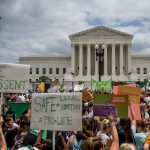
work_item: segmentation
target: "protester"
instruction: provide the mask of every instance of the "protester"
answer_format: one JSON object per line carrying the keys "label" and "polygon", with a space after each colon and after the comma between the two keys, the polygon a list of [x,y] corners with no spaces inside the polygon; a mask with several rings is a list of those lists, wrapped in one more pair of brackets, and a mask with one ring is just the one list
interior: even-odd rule
{"label": "protester", "polygon": [[117,129],[119,138],[119,145],[121,145],[123,143],[134,143],[135,144],[134,138],[131,128],[131,120],[128,118],[120,118],[120,120],[117,125]]}
{"label": "protester", "polygon": [[120,150],[137,150],[135,146],[135,145],[127,143],[123,143],[120,147]]}
{"label": "protester", "polygon": [[0,115],[0,149],[3,150],[7,150],[7,147],[4,135],[3,134],[2,127],[3,123],[3,119]]}
{"label": "protester", "polygon": [[29,129],[29,123],[26,117],[24,117],[20,118],[20,119],[18,131],[18,135],[15,136],[14,140],[14,144],[11,150],[16,150],[22,147],[23,145],[24,138],[27,134]]}
{"label": "protester", "polygon": [[132,121],[132,128],[131,126],[132,130],[132,131],[134,135],[135,143],[136,141],[137,150],[139,150],[143,149],[143,144],[147,134],[146,129],[146,125],[143,120],[136,121],[134,111],[131,106],[131,103],[129,103],[129,107],[131,111]]}
{"label": "protester", "polygon": [[[119,145],[121,150],[140,150],[144,149],[145,150],[149,149],[150,141],[150,133],[147,132],[150,131],[150,125],[149,127],[150,121],[149,114],[150,110],[149,103],[149,96],[148,92],[142,93],[140,104],[141,120],[135,120],[135,113],[132,107],[130,102],[129,104],[129,108],[131,111],[131,118],[120,118],[116,120],[112,112],[102,120],[99,116],[95,116],[93,109],[94,104],[92,99],[82,103],[82,127],[83,131],[56,131],[55,136],[55,149],[58,150],[119,150]],[[21,117],[16,119],[15,112],[10,107],[5,104],[3,108],[5,110],[4,114],[4,118],[3,129],[2,126],[2,121],[0,121],[0,145],[2,150],[6,150],[6,146],[12,150],[27,150],[31,149],[40,150],[52,150],[53,146],[52,138],[52,134],[50,131],[42,130],[31,129],[30,126],[32,108],[29,105],[29,109],[25,111]],[[32,96],[31,90],[30,93],[23,94],[19,94],[19,97],[16,93],[14,94],[6,94],[4,97],[7,102],[20,102],[26,104],[23,102],[31,102]],[[63,93],[66,90],[57,88]],[[56,93],[58,92],[56,87],[53,87]],[[103,91],[101,94],[109,94]],[[99,95],[100,93],[98,90],[97,92]],[[4,134],[3,136],[2,129]]]}

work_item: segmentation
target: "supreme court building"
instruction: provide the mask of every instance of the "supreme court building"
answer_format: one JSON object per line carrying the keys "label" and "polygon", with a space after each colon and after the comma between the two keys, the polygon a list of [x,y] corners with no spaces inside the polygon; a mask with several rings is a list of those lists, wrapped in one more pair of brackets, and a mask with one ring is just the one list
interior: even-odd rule
{"label": "supreme court building", "polygon": [[[132,49],[132,40],[134,36],[131,34],[126,33],[103,26],[100,26],[70,35],[69,37],[71,41],[71,56],[34,56],[20,57],[19,61],[22,64],[31,64],[30,75],[30,81],[36,81],[39,77],[43,75],[47,76],[52,80],[55,78],[62,80],[71,80],[64,77],[69,74],[72,76],[71,81],[90,81],[91,77],[96,80],[99,80],[99,76],[101,80],[107,80],[111,79],[114,81],[137,81],[138,79],[142,80],[146,79],[148,80],[150,76],[150,56],[140,55],[131,55]],[[100,61],[96,59],[96,52],[95,47],[96,43],[98,46],[98,50],[102,49],[102,44],[105,45],[102,58]],[[66,73],[64,72],[69,69]]]}

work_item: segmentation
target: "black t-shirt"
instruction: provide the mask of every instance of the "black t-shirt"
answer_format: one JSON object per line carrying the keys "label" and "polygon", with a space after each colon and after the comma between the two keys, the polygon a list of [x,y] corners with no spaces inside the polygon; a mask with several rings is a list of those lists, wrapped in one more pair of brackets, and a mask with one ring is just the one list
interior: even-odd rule
{"label": "black t-shirt", "polygon": [[7,147],[12,148],[13,146],[14,139],[15,137],[18,133],[18,129],[16,128],[6,131],[6,135],[5,133]]}

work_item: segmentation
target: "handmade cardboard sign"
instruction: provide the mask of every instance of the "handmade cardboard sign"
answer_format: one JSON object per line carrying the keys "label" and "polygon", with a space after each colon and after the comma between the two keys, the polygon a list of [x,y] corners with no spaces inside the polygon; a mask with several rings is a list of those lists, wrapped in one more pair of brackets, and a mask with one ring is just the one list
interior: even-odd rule
{"label": "handmade cardboard sign", "polygon": [[109,117],[107,116],[111,113],[114,113],[112,114],[116,117],[118,117],[118,112],[115,106],[116,105],[110,104],[94,104],[93,109],[94,116],[95,115],[100,116],[100,118],[104,118]]}
{"label": "handmade cardboard sign", "polygon": [[56,130],[70,131],[75,130],[81,131],[82,129],[82,93],[40,93],[36,94],[33,94],[32,103],[31,124],[31,128],[37,129]]}
{"label": "handmade cardboard sign", "polygon": [[30,65],[14,64],[5,64],[1,63],[0,66],[0,92],[18,93],[24,93],[28,92],[29,88],[29,77]]}
{"label": "handmade cardboard sign", "polygon": [[136,87],[132,87],[119,85],[118,88],[118,93],[122,95],[128,95],[129,96],[129,100],[130,100],[135,103],[138,104],[140,103],[140,97],[142,90],[140,88]]}

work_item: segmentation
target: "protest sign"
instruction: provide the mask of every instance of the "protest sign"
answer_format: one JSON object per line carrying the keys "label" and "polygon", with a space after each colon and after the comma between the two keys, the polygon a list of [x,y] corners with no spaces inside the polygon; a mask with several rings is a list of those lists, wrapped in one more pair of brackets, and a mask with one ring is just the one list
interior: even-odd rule
{"label": "protest sign", "polygon": [[136,84],[125,84],[127,85],[123,85],[125,86],[136,87]]}
{"label": "protest sign", "polygon": [[24,93],[28,92],[29,86],[29,77],[30,65],[14,64],[9,64],[5,63],[7,64],[0,63],[0,92],[18,93]]}
{"label": "protest sign", "polygon": [[[113,86],[113,93],[116,94],[114,95],[119,94],[118,91],[118,86]],[[124,85],[121,86],[125,86],[136,87],[136,84],[128,84]]]}
{"label": "protest sign", "polygon": [[116,96],[118,93],[118,86],[113,86],[113,92]]}
{"label": "protest sign", "polygon": [[40,93],[36,94],[33,94],[32,103],[31,124],[31,128],[37,129],[56,130],[61,130],[66,131],[77,130],[81,131],[82,129],[82,94],[80,93]]}
{"label": "protest sign", "polygon": [[111,95],[110,103],[115,105],[119,113],[119,117],[125,117],[125,119],[128,115],[128,96],[126,95],[113,95],[112,97]]}
{"label": "protest sign", "polygon": [[44,92],[45,90],[45,84],[46,83],[42,82],[38,84],[38,92]]}
{"label": "protest sign", "polygon": [[[137,120],[141,120],[141,113],[139,104],[132,103],[131,106],[134,111],[136,121]],[[131,115],[131,111],[129,107],[128,110],[129,110],[128,112],[128,116],[131,120],[132,119]]]}
{"label": "protest sign", "polygon": [[82,91],[84,88],[84,84],[78,84],[80,85],[75,85],[74,90],[76,92]]}
{"label": "protest sign", "polygon": [[103,120],[103,119],[107,118],[110,113],[113,113],[114,117],[118,117],[118,112],[115,106],[116,105],[108,104],[94,104],[93,109],[94,116],[95,115],[100,116],[100,119]]}
{"label": "protest sign", "polygon": [[119,85],[118,88],[118,93],[122,95],[127,95],[130,97],[128,99],[137,104],[141,103],[140,102],[140,97],[142,90],[140,88],[136,87],[125,86]]}
{"label": "protest sign", "polygon": [[92,79],[91,80],[91,90],[104,91],[111,91],[112,85],[112,81],[111,80],[105,81],[99,81]]}
{"label": "protest sign", "polygon": [[[94,94],[93,97],[94,97],[93,99],[94,105],[101,104],[111,104],[112,107],[112,105],[115,106],[118,112],[118,116],[123,118],[127,118],[128,116],[128,96],[126,95],[121,95],[105,94]],[[112,112],[114,113],[115,109],[114,107]],[[93,111],[95,111],[94,109],[96,108],[93,108]],[[109,111],[106,112],[109,113]]]}
{"label": "protest sign", "polygon": [[82,101],[87,102],[89,102],[92,98],[93,100],[93,95],[87,90],[86,90],[82,92]]}

